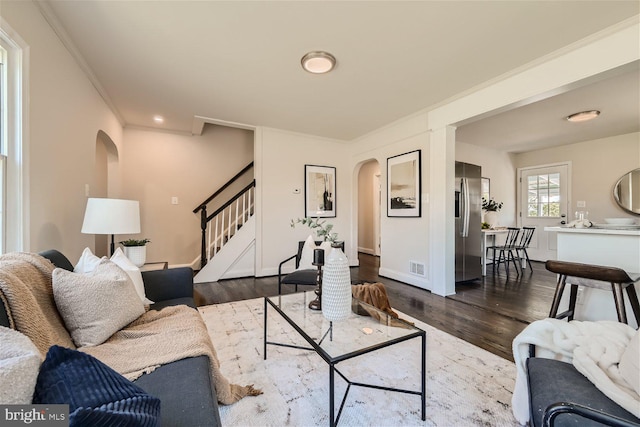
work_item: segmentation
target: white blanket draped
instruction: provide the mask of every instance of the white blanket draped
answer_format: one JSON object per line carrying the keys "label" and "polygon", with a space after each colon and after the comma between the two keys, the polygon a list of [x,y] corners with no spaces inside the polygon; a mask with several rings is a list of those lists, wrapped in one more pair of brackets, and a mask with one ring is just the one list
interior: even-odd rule
{"label": "white blanket draped", "polygon": [[640,397],[619,373],[618,365],[621,357],[629,342],[636,332],[632,327],[622,323],[611,321],[568,321],[549,318],[531,323],[514,340],[512,345],[517,371],[515,387],[512,400],[512,407],[515,418],[523,425],[528,421],[530,415],[526,371],[526,360],[529,354],[529,344],[536,345],[536,356],[555,359],[571,363],[601,391],[609,398],[634,415],[640,418]]}

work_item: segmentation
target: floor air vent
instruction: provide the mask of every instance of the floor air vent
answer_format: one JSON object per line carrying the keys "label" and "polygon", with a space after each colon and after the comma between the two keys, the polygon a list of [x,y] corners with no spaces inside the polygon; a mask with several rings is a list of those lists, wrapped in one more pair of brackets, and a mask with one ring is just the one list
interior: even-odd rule
{"label": "floor air vent", "polygon": [[416,275],[425,277],[424,276],[426,275],[425,270],[426,270],[425,265],[426,264],[416,262],[414,261],[410,261],[410,273]]}

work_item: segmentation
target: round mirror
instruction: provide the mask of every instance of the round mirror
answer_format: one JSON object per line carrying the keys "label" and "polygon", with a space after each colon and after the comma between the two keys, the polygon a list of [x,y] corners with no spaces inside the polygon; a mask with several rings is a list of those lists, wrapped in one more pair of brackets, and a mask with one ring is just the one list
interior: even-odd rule
{"label": "round mirror", "polygon": [[640,215],[640,168],[633,170],[621,177],[616,183],[614,187],[613,194],[616,201],[621,208],[628,212],[636,215]]}

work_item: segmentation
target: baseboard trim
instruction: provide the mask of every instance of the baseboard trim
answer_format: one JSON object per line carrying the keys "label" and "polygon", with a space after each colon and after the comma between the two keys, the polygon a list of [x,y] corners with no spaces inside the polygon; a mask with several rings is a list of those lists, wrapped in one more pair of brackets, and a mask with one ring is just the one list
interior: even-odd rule
{"label": "baseboard trim", "polygon": [[385,277],[408,284],[424,289],[431,290],[432,288],[430,281],[427,279],[421,279],[415,276],[405,273],[396,271],[391,269],[380,267],[379,272],[379,276]]}

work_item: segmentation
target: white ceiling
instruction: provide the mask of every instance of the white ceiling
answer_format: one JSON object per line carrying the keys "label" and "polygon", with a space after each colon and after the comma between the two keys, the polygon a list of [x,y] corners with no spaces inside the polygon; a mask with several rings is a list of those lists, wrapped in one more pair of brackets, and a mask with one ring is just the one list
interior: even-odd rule
{"label": "white ceiling", "polygon": [[[640,76],[638,63],[634,63],[617,70],[612,75],[602,76],[594,82],[585,82],[585,85],[558,95],[458,127],[456,131],[456,140],[467,143],[515,153],[591,140],[640,131]],[[569,114],[596,109],[601,112],[599,117],[591,121],[573,124],[565,119]]]}
{"label": "white ceiling", "polygon": [[[45,0],[38,2],[48,20],[94,78],[94,82],[125,125],[156,127],[152,119],[156,113],[165,117],[164,129],[191,132],[195,116],[256,126],[266,126],[345,140],[353,139],[417,111],[432,106],[596,32],[640,13],[639,1],[241,1],[73,1]],[[327,50],[337,57],[337,68],[328,75],[312,75],[301,70],[300,58],[310,50]],[[483,130],[484,144],[495,146],[496,140],[477,122],[471,125]],[[510,127],[517,144],[530,143]],[[530,129],[539,130],[543,125],[532,122]]]}

